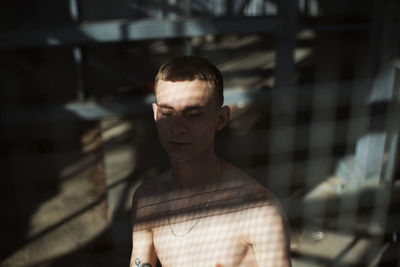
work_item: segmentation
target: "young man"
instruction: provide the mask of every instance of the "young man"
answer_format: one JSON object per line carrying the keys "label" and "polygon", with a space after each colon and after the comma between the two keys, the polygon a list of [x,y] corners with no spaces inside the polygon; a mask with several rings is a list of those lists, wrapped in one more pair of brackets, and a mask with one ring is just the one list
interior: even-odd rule
{"label": "young man", "polygon": [[156,101],[153,105],[154,117],[158,130],[159,139],[170,159],[171,169],[152,180],[147,181],[136,190],[133,200],[133,219],[131,267],[154,267],[158,258],[163,267],[199,266],[203,267],[228,266],[290,266],[290,261],[287,228],[281,208],[270,192],[259,183],[237,168],[219,158],[214,152],[214,136],[217,131],[221,131],[228,123],[230,112],[228,106],[223,106],[223,77],[216,67],[204,59],[192,56],[184,56],[169,60],[161,67],[156,77],[155,87]]}

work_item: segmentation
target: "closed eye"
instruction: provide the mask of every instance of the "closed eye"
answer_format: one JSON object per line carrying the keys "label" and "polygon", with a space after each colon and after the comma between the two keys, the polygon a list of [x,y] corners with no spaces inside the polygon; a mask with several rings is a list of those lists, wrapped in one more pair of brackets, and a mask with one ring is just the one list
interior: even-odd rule
{"label": "closed eye", "polygon": [[163,111],[160,113],[164,116],[170,116],[174,113],[167,111],[168,112],[163,112]]}
{"label": "closed eye", "polygon": [[202,115],[202,113],[198,112],[189,112],[191,113],[187,113],[186,116],[191,118],[196,117],[198,117]]}
{"label": "closed eye", "polygon": [[185,117],[189,118],[193,118],[202,116],[204,113],[203,109],[198,107],[190,107],[183,111]]}
{"label": "closed eye", "polygon": [[173,115],[173,109],[169,108],[161,107],[159,108],[159,112],[160,112],[162,116],[169,116]]}

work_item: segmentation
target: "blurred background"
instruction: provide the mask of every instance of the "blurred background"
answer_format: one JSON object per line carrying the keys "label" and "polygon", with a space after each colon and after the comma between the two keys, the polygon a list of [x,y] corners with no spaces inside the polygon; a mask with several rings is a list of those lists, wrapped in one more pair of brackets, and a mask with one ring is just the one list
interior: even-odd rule
{"label": "blurred background", "polygon": [[220,155],[242,168],[272,190],[282,201],[291,226],[291,247],[293,266],[400,266],[399,228],[400,224],[399,168],[400,84],[400,2],[396,0],[159,0],[58,0],[3,0],[0,9],[0,132],[1,139],[0,220],[0,266],[128,266],[130,254],[130,209],[132,195],[139,184],[168,168],[168,159],[159,144],[151,112],[154,76],[161,63],[170,57],[191,54],[205,57],[218,66],[225,77],[225,103],[233,109],[231,123],[216,137],[216,149]]}

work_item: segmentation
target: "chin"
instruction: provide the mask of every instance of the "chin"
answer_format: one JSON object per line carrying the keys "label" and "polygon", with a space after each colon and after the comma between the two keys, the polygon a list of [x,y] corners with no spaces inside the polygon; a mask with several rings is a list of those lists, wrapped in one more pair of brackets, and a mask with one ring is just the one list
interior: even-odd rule
{"label": "chin", "polygon": [[198,154],[193,152],[192,150],[178,149],[168,149],[166,151],[169,157],[170,161],[174,162],[183,163],[192,161],[198,158]]}
{"label": "chin", "polygon": [[179,163],[183,163],[191,161],[193,158],[187,155],[178,155],[175,153],[168,153],[170,161]]}

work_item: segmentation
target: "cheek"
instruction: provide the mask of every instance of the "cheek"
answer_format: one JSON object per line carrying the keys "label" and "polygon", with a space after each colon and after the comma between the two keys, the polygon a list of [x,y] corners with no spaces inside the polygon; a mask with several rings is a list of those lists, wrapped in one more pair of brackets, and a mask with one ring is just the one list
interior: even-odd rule
{"label": "cheek", "polygon": [[197,135],[206,137],[207,136],[214,136],[216,130],[216,126],[215,125],[212,121],[209,120],[207,121],[192,125],[192,127],[191,129],[192,133]]}
{"label": "cheek", "polygon": [[[214,136],[216,131],[216,123],[214,118],[206,118],[197,120],[189,121],[185,122],[185,127],[187,127],[189,131],[188,132],[189,135],[194,137],[203,138],[207,137]],[[156,125],[158,131],[158,135],[161,137],[170,135],[171,123],[172,123],[167,117],[166,119],[162,119],[157,122]]]}
{"label": "cheek", "polygon": [[169,125],[167,121],[165,120],[161,120],[163,121],[159,121],[156,123],[156,127],[159,135],[162,136],[168,133]]}

